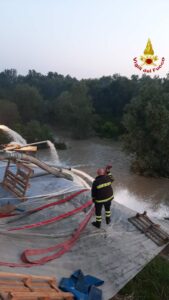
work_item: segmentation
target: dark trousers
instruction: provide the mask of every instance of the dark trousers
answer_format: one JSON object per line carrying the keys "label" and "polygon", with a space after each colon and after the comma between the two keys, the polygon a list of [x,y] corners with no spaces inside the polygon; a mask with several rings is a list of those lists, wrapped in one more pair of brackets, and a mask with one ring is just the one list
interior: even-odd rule
{"label": "dark trousers", "polygon": [[111,200],[108,201],[103,203],[99,203],[95,202],[95,210],[96,218],[96,222],[101,224],[102,218],[102,208],[104,205],[106,218],[106,223],[109,224],[110,222],[111,213],[110,209],[111,205]]}

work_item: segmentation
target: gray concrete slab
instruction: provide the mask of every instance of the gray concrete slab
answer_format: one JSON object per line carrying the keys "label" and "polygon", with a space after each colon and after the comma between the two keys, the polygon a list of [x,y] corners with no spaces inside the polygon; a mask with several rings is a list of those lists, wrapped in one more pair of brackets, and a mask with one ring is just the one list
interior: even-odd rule
{"label": "gray concrete slab", "polygon": [[[93,217],[79,239],[69,252],[57,259],[40,266],[36,266],[29,268],[13,268],[0,266],[0,271],[35,274],[42,275],[54,275],[58,280],[64,277],[70,276],[73,271],[80,269],[86,274],[90,274],[98,277],[106,282],[102,287],[104,300],[108,300],[114,295],[129,281],[152,259],[164,248],[158,246],[143,234],[130,223],[127,219],[137,213],[113,201],[112,204],[112,221],[111,225],[106,225],[104,219],[104,211],[103,214],[103,224],[100,230],[93,227],[90,223],[95,219]],[[86,210],[76,215],[55,223],[37,228],[13,232],[7,232],[9,228],[26,224],[30,224],[48,219],[73,209],[90,199],[90,192],[86,192],[84,195],[80,195],[75,199],[67,203],[47,209],[20,219],[13,217],[13,222],[9,223],[12,219],[10,218],[0,220],[0,262],[20,262],[20,255],[25,249],[32,248],[40,248],[53,246],[67,239],[79,225],[86,215]],[[57,179],[49,175],[32,179],[29,195],[36,195],[45,193],[56,192],[71,188],[76,190],[78,186],[73,186],[61,179]],[[42,197],[37,199],[31,199],[18,205],[26,210],[57,200],[53,199],[48,200]],[[153,219],[158,223],[169,233],[169,221]]]}

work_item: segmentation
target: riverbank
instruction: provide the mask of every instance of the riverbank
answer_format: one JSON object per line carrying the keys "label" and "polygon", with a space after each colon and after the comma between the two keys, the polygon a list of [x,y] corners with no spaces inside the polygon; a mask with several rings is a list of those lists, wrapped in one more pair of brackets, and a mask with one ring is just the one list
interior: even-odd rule
{"label": "riverbank", "polygon": [[[154,259],[135,277],[114,297],[109,300],[168,300],[169,298],[169,261],[164,257],[163,252]],[[165,254],[166,250],[164,250]],[[168,251],[167,249],[167,253],[169,253]]]}

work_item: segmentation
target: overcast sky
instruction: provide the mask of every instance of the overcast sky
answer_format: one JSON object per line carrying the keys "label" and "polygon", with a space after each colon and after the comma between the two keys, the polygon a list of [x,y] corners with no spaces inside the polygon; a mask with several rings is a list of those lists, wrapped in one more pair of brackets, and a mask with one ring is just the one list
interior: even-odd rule
{"label": "overcast sky", "polygon": [[117,73],[130,77],[133,74],[140,74],[142,73],[133,66],[133,58],[142,55],[146,45],[148,38],[150,38],[156,55],[160,58],[165,56],[165,63],[162,69],[154,74],[164,76],[169,72],[169,1],[165,0],[144,0],[140,1],[136,0],[0,0],[0,72],[5,69],[16,68],[19,74],[26,74],[29,69],[34,69],[38,72],[45,74],[50,71],[56,72],[64,75],[68,74],[79,79],[82,78],[93,78],[110,75]]}

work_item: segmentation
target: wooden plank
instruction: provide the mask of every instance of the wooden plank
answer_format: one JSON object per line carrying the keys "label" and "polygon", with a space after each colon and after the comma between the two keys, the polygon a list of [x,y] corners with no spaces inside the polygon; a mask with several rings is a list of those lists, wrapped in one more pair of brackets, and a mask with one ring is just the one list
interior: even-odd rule
{"label": "wooden plank", "polygon": [[7,278],[6,281],[4,277],[4,279],[0,279],[0,287],[4,285],[8,285],[8,286],[12,285],[17,286],[23,286],[23,282],[16,279]]}
{"label": "wooden plank", "polygon": [[10,188],[8,189],[12,189],[13,191],[14,186],[12,181],[11,183],[11,181],[7,179],[5,182],[4,184],[3,182],[3,186],[6,187],[6,186]]}
{"label": "wooden plank", "polygon": [[12,278],[12,277],[24,279],[22,278],[29,278],[41,280],[41,279],[44,280],[53,280],[57,282],[55,277],[53,276],[43,276],[41,275],[37,276],[39,275],[25,274],[16,273],[4,272],[0,272],[0,279],[1,277],[8,278]]}
{"label": "wooden plank", "polygon": [[169,235],[163,230],[162,230],[158,224],[156,224],[149,219],[145,214],[138,216],[136,220],[140,220],[140,222],[144,224],[144,223],[148,226],[147,230],[153,235],[157,237],[157,239],[161,239],[162,241],[165,240],[163,241],[168,241],[169,237]]}
{"label": "wooden plank", "polygon": [[8,175],[12,175],[10,176],[15,177],[17,175],[9,170],[7,170],[6,175],[7,176]]}
{"label": "wooden plank", "polygon": [[161,229],[159,225],[154,223],[146,214],[146,212],[142,213],[144,214],[135,214],[137,215],[128,219],[133,225],[134,225],[142,232],[159,246],[161,246],[168,242],[169,240],[169,236],[165,231]]}
{"label": "wooden plank", "polygon": [[24,145],[26,146],[21,146],[17,144],[13,145],[13,144],[11,145],[9,144],[5,146],[4,150],[9,151],[25,152],[37,152],[37,146],[28,146]]}
{"label": "wooden plank", "polygon": [[19,162],[16,163],[17,170],[16,174],[12,172],[9,168],[10,168],[10,161],[9,159],[6,169],[4,178],[2,183],[4,188],[6,188],[12,192],[16,196],[22,200],[25,200],[25,195],[26,191],[29,186],[29,179],[33,171],[30,167],[26,166]]}
{"label": "wooden plank", "polygon": [[14,180],[11,180],[11,178],[7,176],[4,182],[3,183],[4,186],[7,182],[13,186],[14,186]]}
{"label": "wooden plank", "polygon": [[37,152],[37,146],[26,146],[16,149],[17,152]]}
{"label": "wooden plank", "polygon": [[28,179],[29,178],[24,178],[17,174],[16,176],[16,180],[18,180],[18,181],[23,183],[23,184],[27,183]]}
{"label": "wooden plank", "polygon": [[48,293],[53,292],[54,294],[59,293],[53,289],[53,290],[49,288],[43,288],[31,289],[26,288],[28,287],[23,288],[25,287],[12,287],[14,286],[6,288],[5,287],[1,288],[0,286],[0,291],[3,292],[19,292],[32,293],[32,292],[36,293],[34,292],[39,293]]}
{"label": "wooden plank", "polygon": [[21,183],[24,187],[26,182],[27,184],[28,179],[23,179],[23,177],[19,177],[18,175],[14,176],[11,176],[11,174],[7,174],[6,178],[9,178],[15,181],[16,182]]}
{"label": "wooden plank", "polygon": [[16,175],[24,180],[27,180],[27,178],[29,175],[29,173],[26,173],[20,170],[18,170],[16,174]]}
{"label": "wooden plank", "polygon": [[16,188],[22,191],[23,193],[25,190],[25,185],[22,185],[24,184],[18,181],[16,181],[15,185],[15,189]]}
{"label": "wooden plank", "polygon": [[10,292],[8,297],[12,300],[35,300],[44,299],[44,297],[48,297],[51,300],[73,300],[73,295],[69,293],[61,292],[55,293],[57,292],[28,292],[30,293],[24,292]]}
{"label": "wooden plank", "polygon": [[52,289],[53,289],[58,292],[59,290],[59,289],[56,285],[56,284],[55,280],[52,279],[48,281],[48,283]]}
{"label": "wooden plank", "polygon": [[19,185],[15,182],[13,182],[7,178],[6,179],[4,183],[3,181],[3,186],[6,187],[12,192],[19,197],[22,197],[20,198],[24,197],[26,190],[24,187],[20,186],[17,186]]}
{"label": "wooden plank", "polygon": [[168,237],[169,239],[169,235],[162,229],[161,228],[159,224],[155,224],[152,220],[148,218],[148,216],[144,213],[145,214],[141,215],[141,218],[146,221],[145,222],[149,223],[148,222],[152,224],[152,229],[156,230],[158,233],[160,235],[164,238]]}
{"label": "wooden plank", "polygon": [[[38,287],[37,288],[40,286],[41,288],[41,286],[45,288],[49,287],[51,290],[51,286],[49,282],[47,282],[40,280],[42,281],[37,281],[33,280],[31,283],[31,284],[34,288]],[[56,287],[56,282],[55,285]]]}
{"label": "wooden plank", "polygon": [[9,183],[10,181],[12,185],[15,185],[15,176],[13,176],[13,177],[9,174],[8,173],[5,179],[5,183],[8,179]]}
{"label": "wooden plank", "polygon": [[20,148],[20,145],[18,144],[7,144],[4,149],[4,150],[9,151],[10,151]]}
{"label": "wooden plank", "polygon": [[21,191],[17,189],[8,183],[6,183],[6,185],[9,189],[9,190],[19,197],[23,197],[24,195],[25,194]]}
{"label": "wooden plank", "polygon": [[9,293],[7,292],[0,292],[0,299],[5,300],[9,300]]}
{"label": "wooden plank", "polygon": [[61,300],[65,299],[66,300],[73,300],[73,295],[70,293],[66,293],[61,291],[56,285],[57,281],[56,281],[55,277],[44,276],[40,276],[25,274],[17,274],[13,273],[1,272],[0,275],[0,293],[2,299],[7,300],[11,299],[12,300],[36,300],[40,299]]}
{"label": "wooden plank", "polygon": [[55,290],[53,291],[58,291],[60,290],[56,287],[52,287],[48,284],[44,282],[39,283],[39,285],[33,282],[25,284],[20,282],[13,281],[9,282],[1,281],[0,286],[0,290],[7,290],[5,291],[23,289],[25,291],[27,291],[29,289],[33,291],[42,291],[42,290],[46,291],[50,290],[48,291]]}
{"label": "wooden plank", "polygon": [[21,201],[25,201],[26,199],[27,198],[23,195],[18,193],[16,195],[16,192],[12,192],[14,191],[9,187],[6,185],[2,185],[16,196],[18,196],[18,197]]}
{"label": "wooden plank", "polygon": [[29,292],[28,288],[23,286],[7,286],[4,285],[0,286],[0,291],[7,292],[11,291],[12,292],[18,291],[19,292]]}
{"label": "wooden plank", "polygon": [[161,246],[161,240],[159,241],[158,237],[155,235],[150,233],[152,232],[148,231],[148,226],[144,226],[142,222],[139,219],[137,220],[133,218],[132,220],[132,217],[129,221],[134,225],[143,233],[149,238],[153,241],[159,246]]}
{"label": "wooden plank", "polygon": [[33,173],[33,170],[28,166],[20,162],[18,162],[16,163],[17,169],[17,170],[22,171],[27,174]]}
{"label": "wooden plank", "polygon": [[25,191],[25,187],[21,186],[17,181],[14,188],[14,189],[22,193],[26,192]]}

